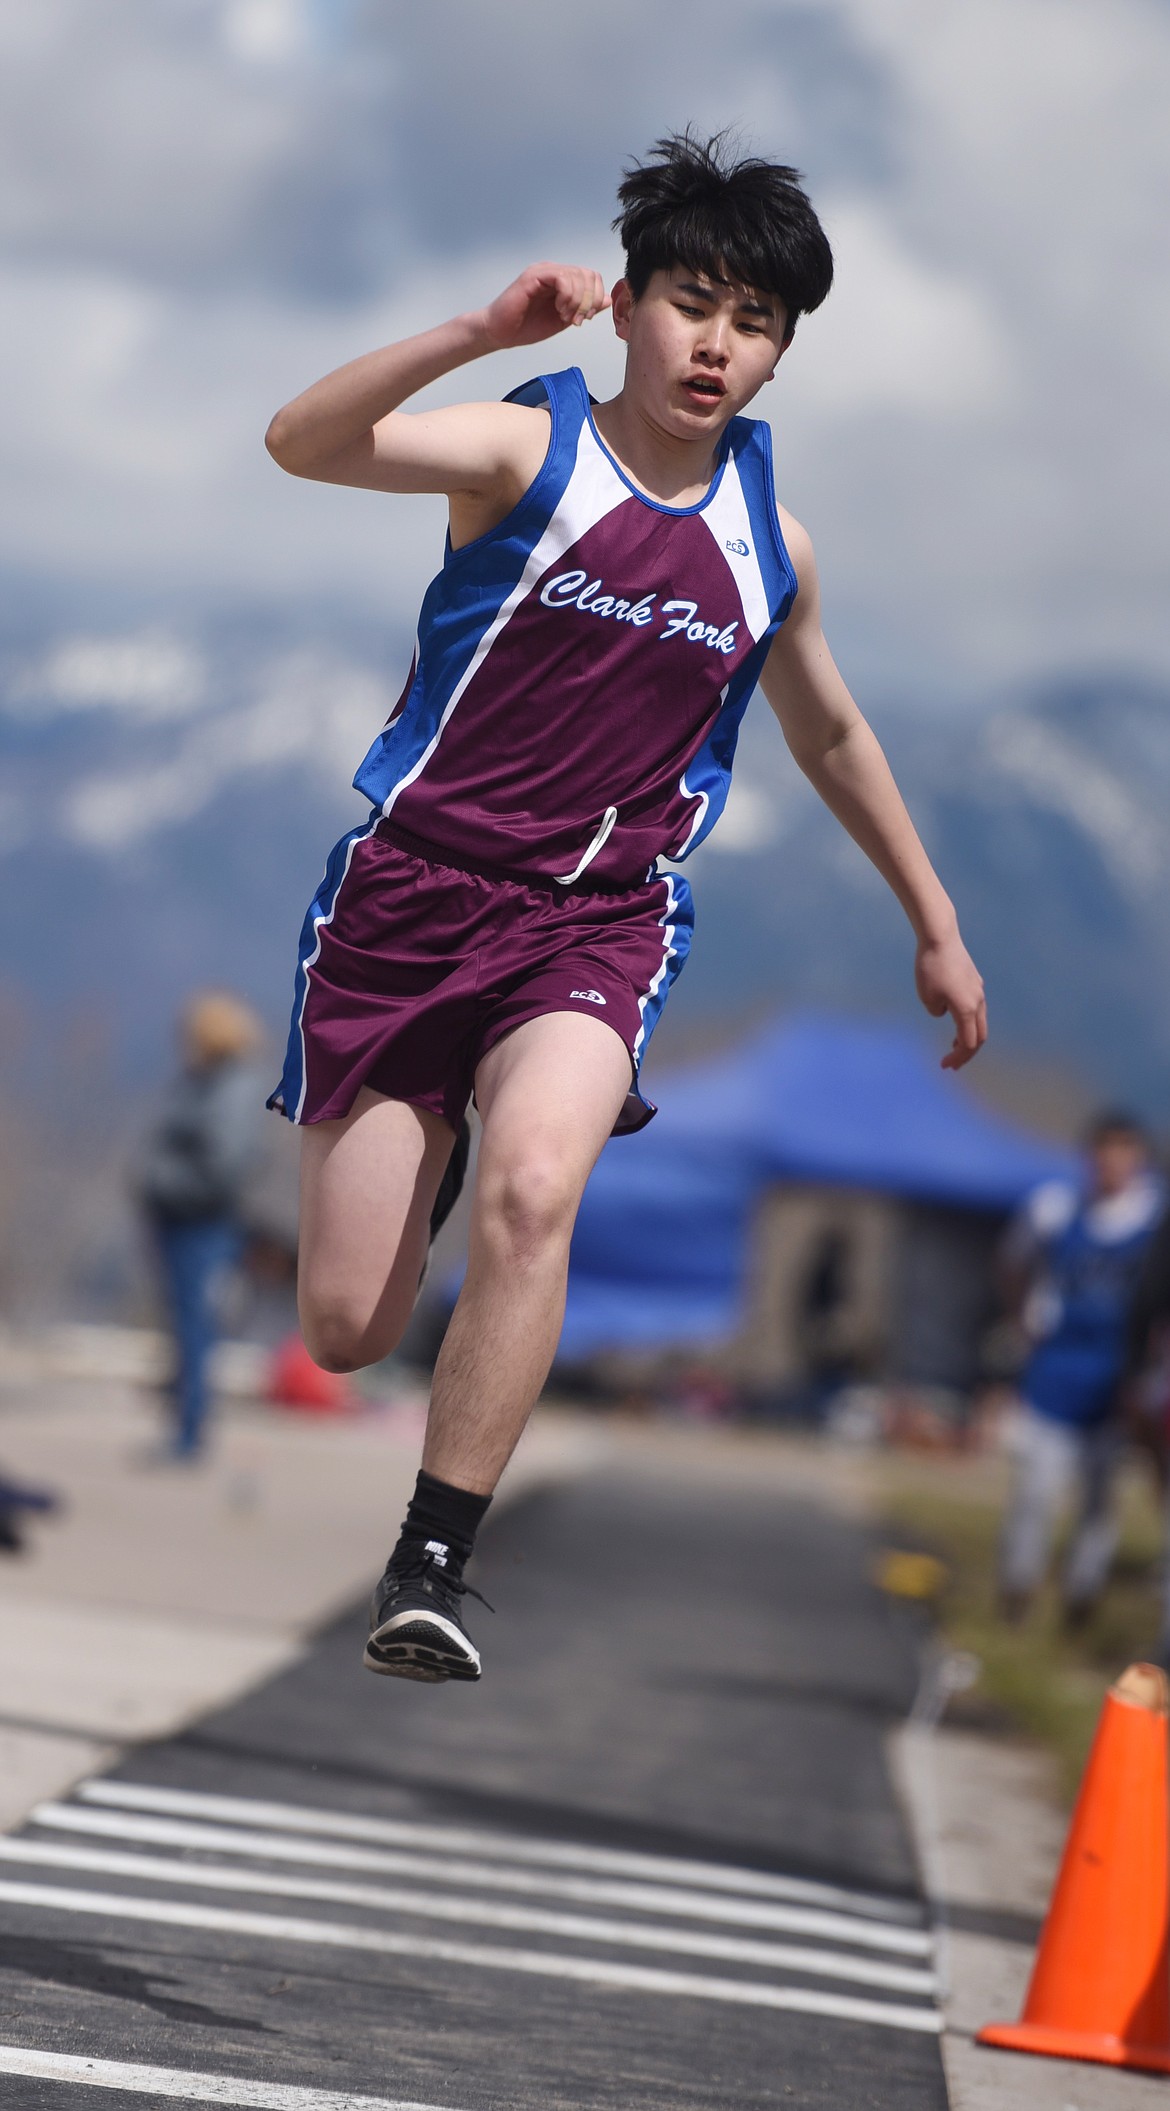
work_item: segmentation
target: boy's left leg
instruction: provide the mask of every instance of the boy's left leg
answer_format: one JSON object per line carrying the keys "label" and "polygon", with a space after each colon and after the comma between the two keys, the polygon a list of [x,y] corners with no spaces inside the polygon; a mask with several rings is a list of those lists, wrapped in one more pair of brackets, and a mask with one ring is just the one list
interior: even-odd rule
{"label": "boy's left leg", "polygon": [[478,1677],[480,1660],[461,1624],[462,1570],[479,1522],[547,1377],[563,1321],[570,1239],[582,1191],[630,1087],[631,1064],[624,1042],[609,1026],[591,1017],[551,1012],[518,1026],[480,1062],[475,1089],[483,1123],[465,1281],[437,1362],[420,1480],[397,1546],[375,1596],[365,1662],[370,1669],[429,1680]]}
{"label": "boy's left leg", "polygon": [[454,1145],[453,1126],[434,1112],[362,1086],[345,1116],[304,1126],[301,1141],[301,1193],[298,1305],[303,1335],[311,1356],[328,1370],[351,1371],[381,1360],[396,1348],[412,1311],[427,1250],[428,1225]]}

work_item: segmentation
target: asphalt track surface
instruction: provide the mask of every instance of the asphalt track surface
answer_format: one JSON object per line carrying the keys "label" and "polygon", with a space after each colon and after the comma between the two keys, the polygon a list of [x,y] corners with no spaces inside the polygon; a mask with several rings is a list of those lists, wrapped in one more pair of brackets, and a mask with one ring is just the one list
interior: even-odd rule
{"label": "asphalt track surface", "polygon": [[433,2111],[799,2111],[942,2111],[946,2103],[924,1909],[884,1757],[884,1735],[911,1703],[916,1671],[912,1638],[870,1588],[865,1533],[820,1509],[749,1488],[708,1488],[638,1466],[534,1493],[486,1531],[473,1576],[498,1611],[471,1607],[487,1670],[479,1687],[423,1688],[361,1672],[362,1611],[332,1626],[294,1669],[171,1742],[144,1748],[0,1844],[0,2103],[6,2111],[133,2111],[173,2101],[251,2104],[263,2111],[368,2111],[370,2104]]}

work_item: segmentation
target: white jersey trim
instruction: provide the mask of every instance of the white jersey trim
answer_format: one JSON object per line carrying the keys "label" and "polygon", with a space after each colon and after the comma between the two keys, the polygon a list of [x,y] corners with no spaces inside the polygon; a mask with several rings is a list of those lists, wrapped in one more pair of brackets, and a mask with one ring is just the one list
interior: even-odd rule
{"label": "white jersey trim", "polygon": [[713,539],[736,587],[742,607],[746,628],[756,644],[765,635],[773,619],[762,568],[754,545],[755,535],[734,453],[730,453],[718,489],[698,517]]}
{"label": "white jersey trim", "polygon": [[332,922],[358,843],[368,839],[378,824],[379,817],[376,810],[369,826],[354,832],[347,847],[343,869],[327,911],[314,921],[315,942],[312,950],[303,963],[304,989],[297,1015],[296,1025],[301,1051],[301,1084],[293,1120],[299,1124],[307,1093],[308,1083],[308,1054],[304,1029],[304,1022],[310,989],[311,971],[319,959],[323,932]]}
{"label": "white jersey trim", "polygon": [[646,1035],[645,1020],[646,1007],[656,995],[667,973],[669,964],[675,953],[674,939],[676,926],[673,920],[677,909],[677,903],[673,875],[666,872],[663,876],[667,890],[667,903],[660,923],[663,930],[663,952],[662,959],[646,991],[639,999],[640,1026],[634,1042],[633,1053],[636,1070],[640,1065],[641,1055]]}

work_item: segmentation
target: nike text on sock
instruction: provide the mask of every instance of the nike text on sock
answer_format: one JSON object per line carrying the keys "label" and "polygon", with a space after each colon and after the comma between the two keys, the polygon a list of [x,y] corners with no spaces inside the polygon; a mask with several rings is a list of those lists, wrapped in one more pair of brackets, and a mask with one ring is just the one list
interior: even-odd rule
{"label": "nike text on sock", "polygon": [[460,1570],[471,1552],[477,1531],[492,1500],[443,1481],[421,1469],[402,1529],[403,1537],[423,1545],[424,1550],[431,1553],[436,1565],[454,1571]]}

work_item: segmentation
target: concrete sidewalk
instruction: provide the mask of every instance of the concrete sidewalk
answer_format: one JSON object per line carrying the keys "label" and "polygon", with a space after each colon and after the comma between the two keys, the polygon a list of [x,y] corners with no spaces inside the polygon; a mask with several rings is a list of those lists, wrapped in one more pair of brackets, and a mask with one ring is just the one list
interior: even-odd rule
{"label": "concrete sidewalk", "polygon": [[[31,1522],[24,1553],[0,1558],[0,1829],[13,1826],[40,1799],[60,1792],[137,1740],[159,1737],[253,1687],[296,1657],[310,1633],[373,1586],[403,1513],[418,1463],[426,1395],[404,1390],[392,1406],[357,1417],[306,1417],[237,1401],[221,1403],[212,1453],[205,1465],[160,1467],[144,1464],[159,1427],[149,1394],[122,1383],[27,1379],[0,1391],[0,1461],[13,1477],[59,1491],[66,1507],[60,1516]],[[606,1439],[588,1426],[538,1415],[499,1493],[505,1502],[538,1480],[586,1464]]]}

